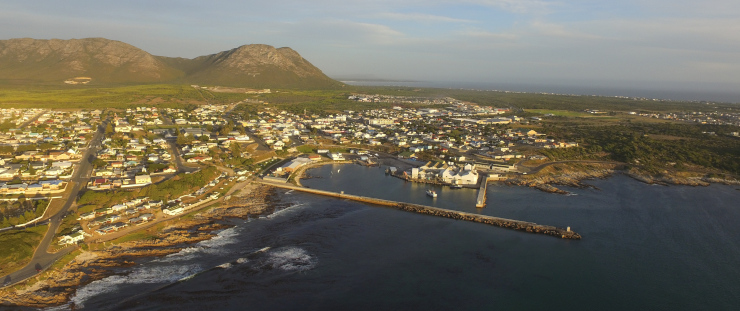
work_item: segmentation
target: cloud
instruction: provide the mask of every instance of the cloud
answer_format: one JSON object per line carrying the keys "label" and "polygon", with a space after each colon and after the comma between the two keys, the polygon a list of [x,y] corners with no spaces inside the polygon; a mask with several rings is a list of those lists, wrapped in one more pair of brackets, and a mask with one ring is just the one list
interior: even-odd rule
{"label": "cloud", "polygon": [[559,5],[555,2],[551,1],[529,0],[461,0],[454,3],[466,3],[499,8],[511,12],[523,14],[543,14],[552,12],[554,6]]}
{"label": "cloud", "polygon": [[294,38],[298,38],[302,41],[307,40],[320,43],[330,43],[334,45],[351,46],[368,46],[377,45],[382,46],[394,44],[401,42],[407,38],[404,34],[386,25],[334,19],[335,20],[305,20],[297,22],[281,23],[267,23],[276,35],[289,36]]}
{"label": "cloud", "polygon": [[377,17],[386,19],[406,21],[427,22],[434,22],[457,23],[476,23],[477,21],[466,19],[460,19],[443,16],[427,14],[419,13],[403,13],[387,12],[378,14]]}
{"label": "cloud", "polygon": [[533,21],[530,25],[530,29],[537,35],[542,35],[552,37],[567,38],[585,40],[591,40],[600,39],[600,36],[579,31],[565,25],[541,21]]}

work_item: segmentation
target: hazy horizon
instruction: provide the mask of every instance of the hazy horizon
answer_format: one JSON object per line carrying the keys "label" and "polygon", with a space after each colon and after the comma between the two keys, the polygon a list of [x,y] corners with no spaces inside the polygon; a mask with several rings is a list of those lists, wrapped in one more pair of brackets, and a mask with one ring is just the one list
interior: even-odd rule
{"label": "hazy horizon", "polygon": [[571,85],[512,83],[503,83],[475,81],[438,81],[408,80],[376,79],[364,77],[361,75],[356,78],[349,76],[331,77],[347,84],[361,86],[386,86],[464,89],[487,91],[520,92],[531,93],[547,93],[565,95],[578,95],[615,97],[619,96],[626,97],[654,99],[677,101],[701,101],[740,104],[740,91],[708,91],[662,88],[630,88]]}
{"label": "hazy horizon", "polygon": [[389,80],[422,81],[470,81],[493,84],[563,85],[572,87],[632,89],[659,89],[708,93],[735,93],[740,79],[740,2],[725,0],[692,1],[680,0],[605,1],[503,0],[428,1],[410,0],[349,1],[319,0],[308,3],[294,0],[279,0],[267,2],[237,1],[86,1],[64,2],[44,0],[33,2],[8,0],[0,13],[0,39],[28,37],[37,39],[102,37],[126,42],[155,55],[192,58],[254,43],[291,47],[329,76],[367,75]]}

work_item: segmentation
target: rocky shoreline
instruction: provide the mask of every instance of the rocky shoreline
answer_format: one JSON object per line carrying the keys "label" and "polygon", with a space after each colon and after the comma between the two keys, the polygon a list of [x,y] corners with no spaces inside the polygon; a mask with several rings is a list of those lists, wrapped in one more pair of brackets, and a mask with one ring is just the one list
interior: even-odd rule
{"label": "rocky shoreline", "polygon": [[557,188],[556,185],[565,186],[576,188],[588,188],[599,189],[594,186],[582,182],[585,180],[602,179],[610,177],[615,174],[622,173],[638,181],[648,184],[666,185],[708,186],[714,183],[729,185],[740,185],[740,180],[711,177],[697,177],[699,176],[687,177],[672,175],[667,172],[658,176],[655,176],[635,168],[625,170],[620,168],[616,165],[600,165],[596,166],[591,165],[586,169],[582,168],[574,168],[566,166],[560,166],[558,172],[549,172],[545,174],[526,175],[518,176],[514,178],[507,179],[504,183],[508,185],[517,186],[525,186],[535,188],[544,192],[567,195],[571,194],[570,192]]}
{"label": "rocky shoreline", "polygon": [[[197,214],[190,219],[178,221],[162,229],[151,237],[143,240],[125,242],[107,247],[101,250],[83,251],[61,269],[53,269],[16,286],[0,290],[0,306],[44,308],[65,305],[79,288],[89,283],[115,274],[115,268],[134,266],[136,259],[164,256],[178,252],[192,244],[213,238],[216,231],[232,227],[227,223],[230,218],[244,219],[272,213],[277,207],[274,188],[262,185],[250,185],[229,201],[227,205],[218,206]],[[72,304],[69,308],[74,309]]]}
{"label": "rocky shoreline", "polygon": [[545,175],[536,175],[522,176],[506,180],[504,184],[515,186],[525,186],[535,188],[544,192],[567,195],[572,193],[558,188],[554,185],[566,186],[576,188],[588,188],[599,189],[595,186],[583,183],[584,180],[603,179],[610,177],[617,171],[612,167],[604,167],[603,165],[597,168],[592,168],[588,170],[575,170],[565,169],[558,173],[553,173]]}

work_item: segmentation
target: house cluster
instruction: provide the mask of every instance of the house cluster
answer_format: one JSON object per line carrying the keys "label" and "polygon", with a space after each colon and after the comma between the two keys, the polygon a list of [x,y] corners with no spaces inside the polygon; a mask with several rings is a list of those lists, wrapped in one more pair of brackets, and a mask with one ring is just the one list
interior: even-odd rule
{"label": "house cluster", "polygon": [[[740,126],[740,113],[718,112],[678,112],[674,113],[639,113],[639,115],[644,117],[668,120],[682,121],[702,124],[721,125],[729,125]],[[630,112],[630,114],[638,114],[635,112]]]}
{"label": "house cluster", "polygon": [[[260,136],[262,140],[274,150],[282,150],[292,143],[292,137],[308,140],[309,132],[305,124],[306,119],[298,115],[282,111],[277,111],[267,108],[266,111],[259,112],[257,119],[245,120],[240,120],[242,126],[249,129],[254,133]],[[321,122],[329,122],[327,119]]]}
{"label": "house cluster", "polygon": [[0,194],[8,194],[12,195],[27,194],[54,193],[62,192],[66,188],[67,182],[59,179],[54,179],[50,180],[42,180],[29,184],[24,182],[18,183],[12,183],[0,182]]}
{"label": "house cluster", "polygon": [[404,172],[405,176],[412,181],[429,182],[452,185],[469,186],[476,185],[478,182],[479,175],[473,164],[466,164],[463,166],[451,165],[441,162],[429,162],[420,167],[411,169],[410,172]]}
{"label": "house cluster", "polygon": [[[237,143],[246,143],[251,142],[249,136],[238,131],[231,131],[223,135],[213,133],[203,128],[182,128],[180,134],[184,136],[193,138],[191,143],[180,145],[180,153],[188,163],[199,163],[213,160],[210,154],[210,150],[214,148],[219,148],[224,151],[228,151],[232,144]],[[249,156],[246,152],[240,156]]]}
{"label": "house cluster", "polygon": [[184,203],[183,199],[189,198],[193,198],[202,195],[207,192],[213,190],[219,183],[223,179],[227,176],[224,172],[213,180],[193,193],[184,195],[178,198],[167,202],[167,206],[162,209],[163,213],[170,216],[173,216],[181,214],[191,207],[200,205],[215,199],[219,197],[217,193],[212,194],[206,198],[203,198],[195,202],[188,203]]}
{"label": "house cluster", "polygon": [[168,142],[162,138],[156,138],[152,140],[142,137],[137,139],[135,133],[120,133],[113,137],[104,139],[100,148],[96,155],[99,161],[92,174],[93,177],[88,184],[88,188],[95,190],[105,190],[117,188],[138,187],[151,184],[151,174],[166,174],[175,173],[177,170],[170,154]]}
{"label": "house cluster", "polygon": [[42,152],[34,150],[30,151],[26,151],[12,158],[4,159],[0,159],[0,180],[11,180],[17,178],[26,181],[32,181],[54,179],[70,179],[76,165],[80,158],[80,154],[74,148],[67,151],[57,150],[49,150]]}
{"label": "house cluster", "polygon": [[137,107],[127,109],[125,113],[120,115],[117,113],[114,114],[111,121],[115,132],[120,133],[129,133],[137,131],[144,131],[145,126],[155,126],[164,124],[157,107]]}
{"label": "house cluster", "polygon": [[223,117],[228,107],[227,105],[203,105],[192,111],[188,111],[184,109],[167,108],[163,110],[171,121],[178,125],[194,125],[198,126],[217,125],[223,125],[227,123]]}
{"label": "house cluster", "polygon": [[163,203],[162,201],[153,201],[146,197],[140,197],[132,200],[108,207],[99,208],[91,212],[80,214],[78,220],[84,220],[89,231],[93,231],[101,235],[107,234],[121,229],[127,226],[145,223],[154,219],[154,214],[150,212],[151,209],[161,207]]}
{"label": "house cluster", "polygon": [[42,111],[42,114],[25,128],[12,128],[0,131],[0,145],[5,146],[11,146],[18,149],[23,148],[27,150],[39,149],[31,147],[40,147],[41,144],[48,144],[54,148],[66,150],[86,146],[100,121],[100,111],[95,110],[93,111],[75,111],[69,112],[47,111]]}
{"label": "house cluster", "polygon": [[0,124],[12,124],[16,126],[19,126],[45,111],[44,109],[35,108],[33,109],[11,108],[4,108],[0,110]]}
{"label": "house cluster", "polygon": [[423,105],[448,105],[456,103],[461,101],[449,97],[441,98],[418,97],[412,96],[405,96],[383,95],[376,94],[372,95],[364,94],[353,94],[348,97],[348,99],[360,102],[381,103],[406,104]]}
{"label": "house cluster", "polygon": [[82,230],[77,230],[69,234],[61,236],[60,240],[57,242],[61,245],[68,245],[75,244],[79,242],[84,240],[85,236],[92,236]]}
{"label": "house cluster", "polygon": [[[336,144],[391,145],[408,149],[402,156],[415,157],[416,153],[428,150],[439,150],[443,152],[453,149],[463,152],[479,152],[488,153],[497,159],[508,159],[522,156],[510,151],[517,145],[533,146],[539,148],[568,148],[578,144],[548,139],[543,135],[530,130],[497,128],[496,124],[523,124],[530,121],[516,116],[498,117],[493,116],[508,112],[508,108],[499,108],[485,107],[448,98],[438,99],[447,106],[419,108],[407,108],[398,106],[388,109],[375,109],[360,111],[347,110],[337,114],[321,115],[296,114],[288,112],[267,109],[258,113],[256,119],[241,121],[244,126],[250,128],[275,149],[281,149],[292,140],[298,139],[307,144],[314,144],[317,137],[333,140]],[[354,94],[350,99],[360,100],[364,98],[387,101],[413,98],[373,96]]]}
{"label": "house cluster", "polygon": [[24,194],[53,193],[63,191],[67,184],[66,180],[71,177],[81,157],[82,149],[87,147],[97,126],[100,122],[101,111],[97,110],[61,111],[55,111],[35,109],[7,109],[2,112],[11,117],[5,121],[16,124],[21,124],[10,120],[23,120],[29,124],[22,128],[3,129],[0,133],[0,145],[4,154],[0,159],[0,181],[0,194]]}

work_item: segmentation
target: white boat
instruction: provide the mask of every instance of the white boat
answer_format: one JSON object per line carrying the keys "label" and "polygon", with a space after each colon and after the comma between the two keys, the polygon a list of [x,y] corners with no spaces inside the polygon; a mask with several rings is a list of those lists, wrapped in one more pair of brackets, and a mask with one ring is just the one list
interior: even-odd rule
{"label": "white boat", "polygon": [[430,189],[426,191],[426,194],[431,197],[435,198],[437,197],[437,193],[433,190]]}
{"label": "white boat", "polygon": [[449,188],[454,189],[461,189],[462,187],[462,185],[457,184],[453,184],[449,186]]}

